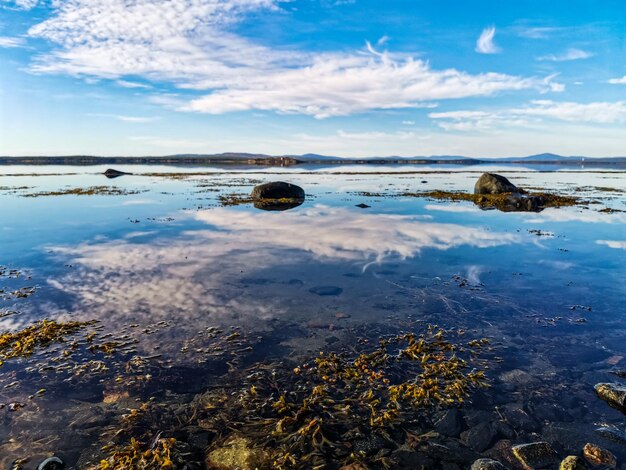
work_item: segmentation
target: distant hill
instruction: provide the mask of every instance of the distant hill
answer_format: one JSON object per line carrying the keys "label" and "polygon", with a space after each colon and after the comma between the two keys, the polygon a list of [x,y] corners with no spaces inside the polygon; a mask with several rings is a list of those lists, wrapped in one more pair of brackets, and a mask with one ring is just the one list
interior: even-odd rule
{"label": "distant hill", "polygon": [[313,154],[276,156],[252,153],[226,152],[218,154],[177,154],[161,156],[138,156],[134,157],[114,156],[107,157],[84,155],[62,156],[32,156],[24,157],[0,156],[0,165],[109,165],[142,164],[191,165],[229,165],[290,166],[300,164],[322,164],[327,165],[350,164],[429,164],[466,165],[489,164],[532,164],[541,165],[545,164],[558,165],[626,165],[626,157],[613,157],[595,158],[580,156],[565,156],[549,153],[518,157],[488,158],[475,158],[463,156],[445,155],[404,157],[394,156],[351,158]]}

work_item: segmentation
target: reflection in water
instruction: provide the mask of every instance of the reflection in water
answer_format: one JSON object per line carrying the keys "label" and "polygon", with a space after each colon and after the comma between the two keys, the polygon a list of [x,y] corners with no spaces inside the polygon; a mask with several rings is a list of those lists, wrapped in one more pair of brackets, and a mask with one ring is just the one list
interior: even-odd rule
{"label": "reflection in water", "polygon": [[621,249],[626,250],[626,241],[608,240],[599,240],[595,243],[607,246],[611,248],[617,249]]}
{"label": "reflection in water", "polygon": [[251,290],[241,288],[241,280],[263,270],[287,266],[298,266],[311,261],[311,257],[319,262],[348,262],[364,268],[370,264],[393,258],[409,258],[428,248],[444,250],[463,245],[480,248],[522,242],[520,235],[492,232],[484,229],[451,224],[425,222],[416,216],[362,213],[345,209],[319,206],[307,210],[285,213],[257,213],[221,208],[194,213],[194,218],[211,226],[211,230],[188,230],[176,238],[161,238],[145,241],[135,231],[124,239],[86,243],[73,247],[55,247],[53,251],[66,257],[74,267],[70,273],[49,281],[50,285],[75,297],[81,309],[91,317],[110,315],[124,317],[148,314],[152,317],[178,315],[188,318],[201,316],[213,319],[240,318],[271,318],[283,313],[276,300],[289,291],[284,285],[270,285]]}

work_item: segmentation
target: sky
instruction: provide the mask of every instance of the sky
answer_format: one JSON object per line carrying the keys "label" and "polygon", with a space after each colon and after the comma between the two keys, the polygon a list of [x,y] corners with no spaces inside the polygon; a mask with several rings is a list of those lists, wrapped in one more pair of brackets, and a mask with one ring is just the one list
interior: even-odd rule
{"label": "sky", "polygon": [[622,0],[519,0],[515,2],[496,0],[289,0],[0,0],[0,155],[166,155],[184,153],[248,152],[281,155],[314,153],[341,157],[455,155],[478,157],[522,156],[546,152],[594,157],[626,155],[626,3]]}

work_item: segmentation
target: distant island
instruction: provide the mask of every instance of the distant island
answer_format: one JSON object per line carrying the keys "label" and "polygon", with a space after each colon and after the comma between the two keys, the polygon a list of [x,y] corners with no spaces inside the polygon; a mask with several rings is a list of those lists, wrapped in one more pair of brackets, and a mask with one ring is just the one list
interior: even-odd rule
{"label": "distant island", "polygon": [[314,154],[276,156],[246,153],[222,153],[220,154],[181,154],[161,156],[99,156],[81,155],[59,156],[0,156],[0,165],[79,165],[83,166],[102,165],[121,165],[125,164],[142,165],[147,164],[178,165],[242,165],[275,166],[283,167],[306,164],[330,165],[339,164],[365,164],[388,165],[392,164],[439,165],[519,164],[537,164],[591,166],[596,165],[626,165],[626,157],[602,157],[564,156],[548,153],[522,157],[478,158],[459,156],[426,156],[404,157],[395,156],[381,157],[347,158]]}

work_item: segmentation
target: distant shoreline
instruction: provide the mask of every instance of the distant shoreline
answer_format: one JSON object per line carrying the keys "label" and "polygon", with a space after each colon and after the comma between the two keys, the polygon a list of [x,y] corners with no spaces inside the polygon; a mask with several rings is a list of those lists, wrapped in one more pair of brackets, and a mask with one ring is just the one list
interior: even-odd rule
{"label": "distant shoreline", "polygon": [[456,165],[515,164],[582,166],[595,166],[599,165],[626,166],[626,157],[599,158],[548,156],[543,155],[517,158],[487,158],[483,159],[462,157],[424,157],[406,158],[394,157],[349,159],[336,157],[314,156],[273,156],[246,154],[220,154],[216,155],[184,155],[162,156],[123,157],[74,156],[0,157],[0,165],[61,165],[84,166],[115,165],[153,165],[158,164],[180,166],[243,165],[273,167],[286,167],[300,165],[412,165]]}

